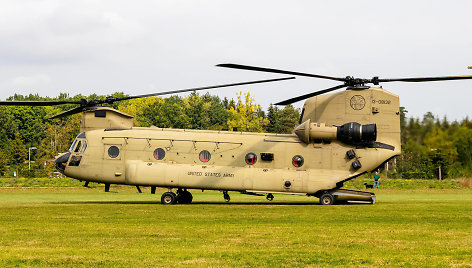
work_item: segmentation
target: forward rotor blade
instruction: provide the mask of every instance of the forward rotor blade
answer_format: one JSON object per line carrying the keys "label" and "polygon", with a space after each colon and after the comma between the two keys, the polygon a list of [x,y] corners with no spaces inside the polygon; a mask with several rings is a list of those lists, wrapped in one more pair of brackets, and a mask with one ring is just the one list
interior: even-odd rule
{"label": "forward rotor blade", "polygon": [[384,79],[378,79],[378,82],[398,82],[396,81],[403,82],[422,82],[437,81],[456,80],[472,79],[472,76],[445,76],[443,77],[426,77],[408,78],[404,78]]}
{"label": "forward rotor blade", "polygon": [[74,108],[70,110],[66,111],[49,118],[50,119],[62,118],[63,117],[75,114],[82,112],[85,108],[85,107],[80,106],[75,108]]}
{"label": "forward rotor blade", "polygon": [[0,101],[0,106],[51,106],[65,104],[81,104],[81,101]]}
{"label": "forward rotor blade", "polygon": [[215,66],[221,67],[237,69],[256,71],[275,73],[291,75],[304,76],[318,78],[327,79],[344,82],[347,80],[344,78],[340,78],[321,75],[304,73],[288,71],[276,69],[267,68],[251,66],[235,64],[219,64]]}
{"label": "forward rotor blade", "polygon": [[[185,89],[169,91],[162,92],[149,94],[124,97],[115,98],[111,99],[112,101],[127,100],[131,99],[147,97],[154,96],[166,95],[171,94],[187,92],[192,91],[197,91],[225,87],[236,86],[253,84],[271,82],[286,80],[295,79],[295,77],[285,77],[287,78],[282,78],[263,80],[252,81],[228,84],[219,85],[203,87]],[[106,102],[106,100],[103,101]]]}
{"label": "forward rotor blade", "polygon": [[303,95],[286,100],[276,103],[274,104],[277,105],[286,105],[294,103],[311,97],[319,95],[345,87],[347,86],[345,85],[339,85],[334,87],[318,91]]}

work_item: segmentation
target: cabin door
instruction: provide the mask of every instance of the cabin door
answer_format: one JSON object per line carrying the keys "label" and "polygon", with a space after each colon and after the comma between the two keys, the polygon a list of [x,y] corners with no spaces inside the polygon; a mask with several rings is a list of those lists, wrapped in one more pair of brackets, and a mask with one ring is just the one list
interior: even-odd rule
{"label": "cabin door", "polygon": [[102,168],[104,177],[112,182],[117,183],[125,183],[125,145],[123,141],[104,140],[104,152],[103,159],[104,159]]}

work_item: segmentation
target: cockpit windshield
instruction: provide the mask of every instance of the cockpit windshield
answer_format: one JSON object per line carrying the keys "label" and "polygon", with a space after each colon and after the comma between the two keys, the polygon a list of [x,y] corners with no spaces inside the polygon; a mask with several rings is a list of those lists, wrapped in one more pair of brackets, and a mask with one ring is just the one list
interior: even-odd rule
{"label": "cockpit windshield", "polygon": [[84,152],[87,146],[87,144],[85,138],[85,133],[80,133],[73,142],[70,148],[69,147],[69,151],[74,152]]}
{"label": "cockpit windshield", "polygon": [[76,146],[76,145],[78,141],[76,138],[69,149],[69,151],[73,151]]}
{"label": "cockpit windshield", "polygon": [[82,140],[79,140],[77,143],[77,145],[74,150],[74,152],[79,152],[82,146]]}

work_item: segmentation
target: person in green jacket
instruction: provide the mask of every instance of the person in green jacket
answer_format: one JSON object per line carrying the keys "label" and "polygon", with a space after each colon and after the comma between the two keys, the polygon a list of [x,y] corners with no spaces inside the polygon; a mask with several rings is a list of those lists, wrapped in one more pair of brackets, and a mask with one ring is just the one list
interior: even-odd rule
{"label": "person in green jacket", "polygon": [[380,189],[379,188],[379,182],[381,178],[380,177],[379,171],[376,171],[376,174],[374,176],[374,188]]}

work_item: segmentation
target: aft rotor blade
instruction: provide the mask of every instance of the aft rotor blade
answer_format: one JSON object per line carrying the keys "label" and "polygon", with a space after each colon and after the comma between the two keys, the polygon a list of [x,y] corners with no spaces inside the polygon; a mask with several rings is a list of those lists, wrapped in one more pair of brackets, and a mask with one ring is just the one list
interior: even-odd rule
{"label": "aft rotor blade", "polygon": [[[286,80],[295,79],[295,77],[288,77],[284,78],[279,78],[275,79],[261,80],[245,82],[218,85],[212,86],[193,88],[177,90],[169,91],[162,92],[149,94],[132,96],[126,97],[122,97],[109,99],[113,101],[124,100],[139,98],[164,95],[179,93],[204,90],[218,88],[234,86],[246,85],[253,84],[271,82]],[[105,99],[104,102],[108,102]]]}
{"label": "aft rotor blade", "polygon": [[295,72],[276,69],[260,67],[251,66],[235,64],[219,64],[215,66],[221,67],[237,69],[256,71],[275,73],[291,75],[303,76],[310,77],[318,78],[327,79],[344,82],[347,80],[344,78],[340,78],[328,76],[314,74]]}
{"label": "aft rotor blade", "polygon": [[472,76],[446,76],[442,77],[426,77],[408,78],[404,78],[384,79],[378,79],[378,82],[422,82],[437,81],[456,80],[472,79]]}
{"label": "aft rotor blade", "polygon": [[83,102],[79,101],[0,101],[0,106],[51,106],[65,104],[80,104]]}
{"label": "aft rotor blade", "polygon": [[319,95],[345,87],[347,86],[345,85],[339,85],[334,87],[318,91],[303,95],[286,100],[276,103],[274,104],[277,105],[286,105],[294,103],[311,97]]}
{"label": "aft rotor blade", "polygon": [[75,114],[82,112],[85,108],[85,107],[80,106],[75,108],[61,113],[49,118],[50,119],[62,118],[63,117]]}

